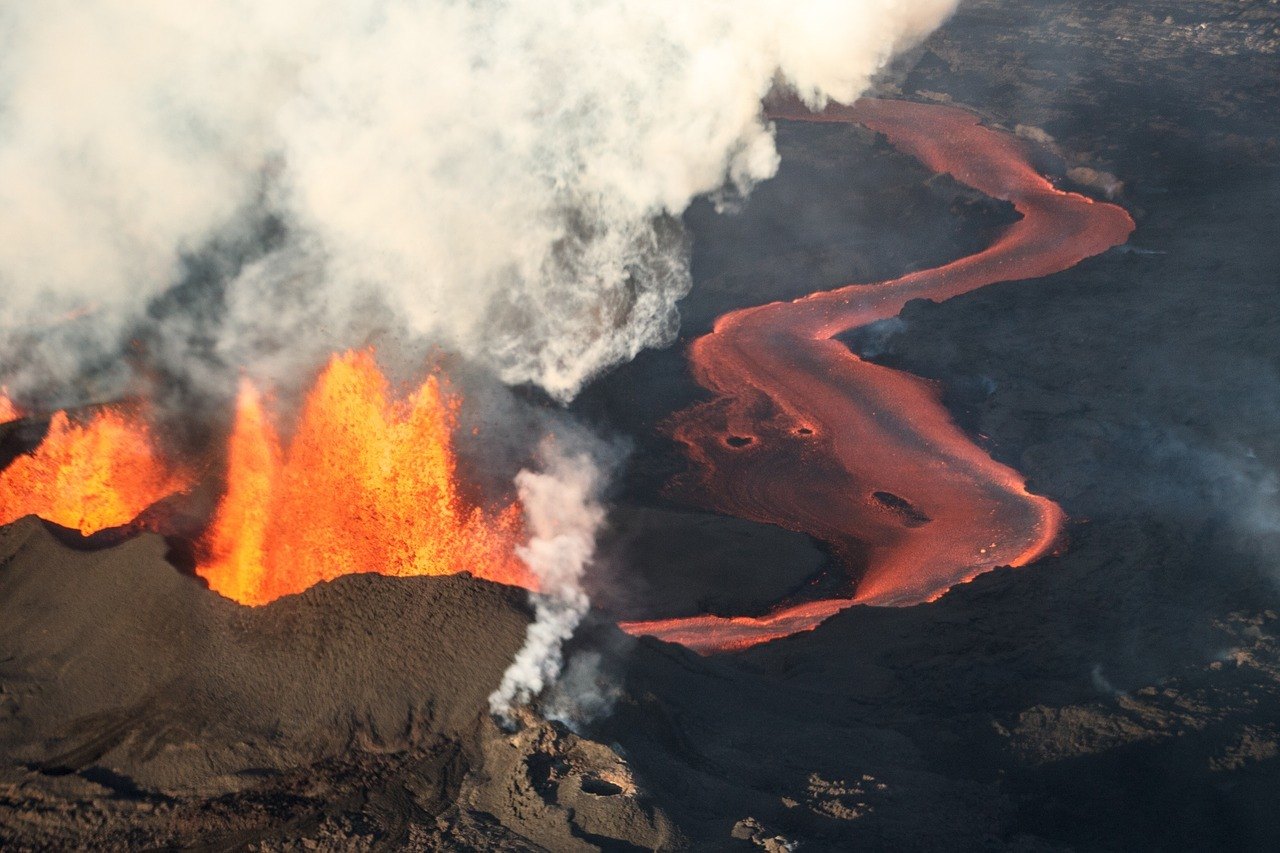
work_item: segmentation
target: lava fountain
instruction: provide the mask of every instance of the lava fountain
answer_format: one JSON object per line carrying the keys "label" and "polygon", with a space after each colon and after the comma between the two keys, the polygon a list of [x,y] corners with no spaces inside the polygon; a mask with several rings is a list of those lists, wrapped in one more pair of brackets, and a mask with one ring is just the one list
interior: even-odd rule
{"label": "lava fountain", "polygon": [[[466,571],[493,581],[535,588],[534,577],[515,553],[523,535],[523,510],[517,501],[490,513],[468,503],[460,487],[453,441],[459,398],[446,393],[434,375],[404,399],[395,399],[371,352],[350,352],[332,359],[307,397],[287,450],[254,385],[243,382],[227,453],[225,490],[209,527],[197,546],[202,558],[196,570],[216,592],[244,604],[259,605],[345,574],[367,571],[399,576],[448,574]],[[134,523],[151,505],[195,485],[190,470],[169,465],[157,450],[148,423],[129,406],[103,406],[81,423],[64,412],[54,413],[42,443],[0,471],[0,525],[31,514],[86,535]],[[0,424],[23,416],[6,395],[0,395]]]}
{"label": "lava fountain", "polygon": [[[0,473],[0,524],[7,524],[28,514],[89,535],[102,530],[130,524],[146,509],[166,497],[189,489],[194,481],[189,472],[169,466],[160,456],[147,423],[129,407],[103,408],[95,412],[85,423],[74,422],[63,410],[52,415],[45,438],[33,452],[18,457]],[[20,414],[5,397],[12,418]],[[0,410],[0,421],[8,419]]]}
{"label": "lava fountain", "polygon": [[784,605],[761,618],[704,616],[621,624],[630,633],[652,635],[705,652],[735,650],[810,629],[853,604],[906,605],[932,600],[954,585],[1000,565],[1022,566],[1047,552],[1059,533],[1064,515],[1054,502],[1028,492],[1022,475],[992,459],[954,424],[933,385],[917,377],[863,361],[834,338],[842,333],[894,315],[911,299],[943,300],[998,282],[1038,278],[1059,272],[1125,241],[1135,225],[1122,208],[1056,189],[1030,165],[1021,141],[980,124],[976,116],[961,109],[896,101],[865,100],[812,115],[799,106],[774,112],[775,119],[861,123],[921,162],[999,200],[1011,201],[1022,218],[1004,230],[988,249],[945,265],[873,285],[855,285],[729,313],[689,349],[694,376],[714,398],[675,416],[672,432],[691,460],[693,473],[686,484],[694,500],[722,512],[807,533],[830,544],[837,555],[866,566],[851,596]]}
{"label": "lava fountain", "polygon": [[370,352],[350,352],[332,359],[305,400],[293,437],[286,450],[253,384],[242,383],[228,455],[226,491],[202,544],[203,557],[197,571],[216,592],[244,604],[259,605],[345,574],[370,571],[399,576],[451,574],[465,570],[492,581],[533,587],[532,576],[514,552],[522,533],[522,510],[517,502],[491,513],[469,505],[460,493],[452,438],[458,400],[446,394],[434,375],[404,400],[393,400],[388,382]]}
{"label": "lava fountain", "polygon": [[4,388],[0,388],[0,425],[18,420],[22,415]]}

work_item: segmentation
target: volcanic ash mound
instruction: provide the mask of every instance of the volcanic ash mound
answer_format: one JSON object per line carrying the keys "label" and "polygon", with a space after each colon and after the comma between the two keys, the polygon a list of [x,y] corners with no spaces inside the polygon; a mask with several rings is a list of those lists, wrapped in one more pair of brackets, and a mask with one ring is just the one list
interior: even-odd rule
{"label": "volcanic ash mound", "polygon": [[352,747],[387,752],[441,740],[457,740],[475,728],[478,712],[523,640],[529,618],[524,591],[461,577],[392,579],[374,575],[350,575],[260,608],[242,607],[213,593],[166,562],[166,541],[148,533],[106,550],[77,550],[74,540],[30,517],[0,530],[0,647],[4,647],[0,748],[29,765],[49,771],[112,773],[143,789],[172,793],[233,791],[268,772],[337,755]]}

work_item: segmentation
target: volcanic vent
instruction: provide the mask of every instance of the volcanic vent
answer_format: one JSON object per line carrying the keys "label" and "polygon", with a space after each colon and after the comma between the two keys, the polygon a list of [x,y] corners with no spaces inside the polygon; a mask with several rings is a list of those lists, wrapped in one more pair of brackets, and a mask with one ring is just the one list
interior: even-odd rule
{"label": "volcanic vent", "polygon": [[310,391],[286,448],[264,407],[260,392],[248,381],[241,388],[227,457],[226,490],[203,544],[206,553],[197,571],[215,591],[244,604],[262,604],[345,574],[370,571],[399,576],[454,574],[463,570],[496,582],[532,587],[528,568],[514,554],[522,537],[521,509],[515,502],[491,512],[469,505],[462,495],[452,437],[457,400],[448,396],[434,375],[404,399],[392,399],[389,384],[368,351],[334,357]]}
{"label": "volcanic vent", "polygon": [[[247,380],[242,383],[226,448],[211,449],[203,461],[174,462],[158,447],[143,405],[108,405],[74,415],[55,411],[39,444],[0,472],[0,524],[31,515],[87,535],[135,524],[143,513],[159,501],[194,489],[197,481],[194,471],[210,472],[216,460],[225,460],[225,470],[214,476],[223,491],[205,531],[197,538],[198,572],[214,591],[243,604],[260,605],[346,574],[371,571],[396,576],[441,575],[467,571],[490,580],[532,588],[534,579],[514,551],[522,539],[522,509],[516,501],[489,511],[471,504],[463,494],[453,440],[459,401],[434,374],[402,399],[395,398],[371,351],[335,355],[315,380],[285,445],[259,390]],[[14,421],[21,411],[6,398]]]}

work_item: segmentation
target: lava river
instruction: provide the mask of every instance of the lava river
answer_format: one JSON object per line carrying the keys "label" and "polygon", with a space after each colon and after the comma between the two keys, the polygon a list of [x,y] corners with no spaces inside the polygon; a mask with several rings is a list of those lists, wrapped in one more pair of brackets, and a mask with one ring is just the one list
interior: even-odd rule
{"label": "lava river", "polygon": [[954,424],[933,385],[920,378],[861,360],[834,337],[842,333],[897,314],[912,299],[944,300],[997,282],[1033,279],[1059,272],[1125,241],[1135,225],[1122,208],[1056,189],[1030,165],[1020,140],[979,124],[977,116],[956,108],[896,101],[866,100],[813,115],[798,107],[773,112],[781,119],[857,123],[885,136],[894,147],[992,197],[1011,202],[1021,216],[987,249],[945,265],[876,284],[855,285],[728,313],[689,348],[693,374],[714,398],[675,416],[674,435],[694,464],[690,485],[696,499],[718,511],[806,533],[828,543],[845,563],[866,566],[850,596],[786,604],[761,617],[705,616],[623,623],[624,630],[680,643],[705,653],[743,648],[813,628],[831,615],[855,604],[905,605],[932,600],[954,585],[1001,565],[1021,566],[1045,554],[1059,534],[1064,514],[1050,499],[1029,493],[1020,474],[992,459]]}

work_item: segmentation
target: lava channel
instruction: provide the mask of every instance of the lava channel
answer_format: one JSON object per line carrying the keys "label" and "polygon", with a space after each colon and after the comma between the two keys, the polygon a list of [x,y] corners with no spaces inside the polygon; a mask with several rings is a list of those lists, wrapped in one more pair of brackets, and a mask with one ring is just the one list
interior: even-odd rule
{"label": "lava channel", "polygon": [[1059,535],[1065,514],[1051,500],[1028,492],[1022,475],[992,459],[954,424],[933,385],[923,379],[861,360],[835,338],[839,334],[898,314],[910,299],[944,300],[997,282],[1034,279],[1054,274],[1126,241],[1135,224],[1122,208],[1056,189],[1030,165],[1024,145],[1012,136],[980,125],[978,116],[957,108],[897,101],[863,100],[812,114],[798,106],[772,111],[776,119],[858,123],[886,137],[894,147],[994,198],[1011,202],[1021,216],[987,249],[945,265],[876,284],[851,286],[728,313],[688,350],[694,376],[714,397],[673,417],[673,434],[693,462],[689,485],[696,499],[717,511],[802,532],[829,543],[838,557],[866,567],[851,596],[785,604],[761,617],[701,616],[620,623],[625,631],[680,643],[702,653],[736,650],[808,630],[854,604],[909,605],[936,599],[952,586],[999,566],[1022,566],[1045,554]]}

